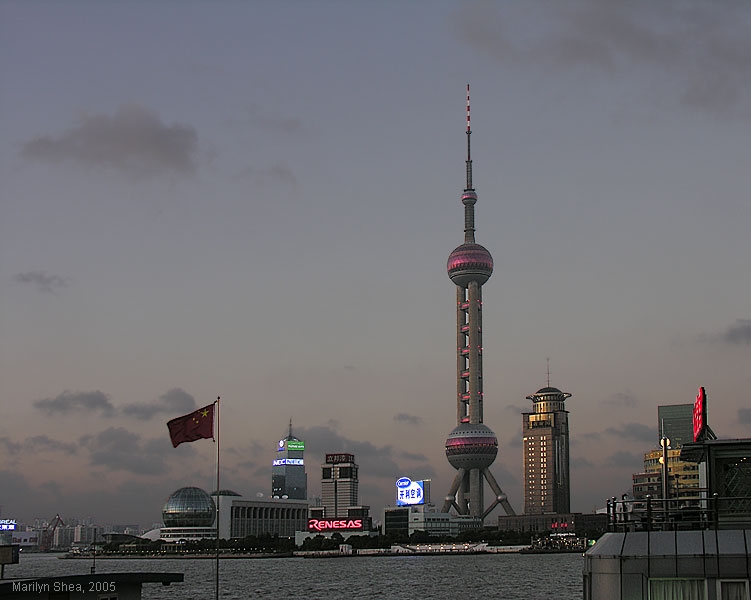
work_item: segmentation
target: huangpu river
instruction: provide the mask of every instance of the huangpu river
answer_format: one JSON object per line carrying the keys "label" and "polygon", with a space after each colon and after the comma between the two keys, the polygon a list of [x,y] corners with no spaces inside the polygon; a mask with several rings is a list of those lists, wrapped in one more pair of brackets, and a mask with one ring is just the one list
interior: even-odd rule
{"label": "huangpu river", "polygon": [[[224,559],[220,562],[220,599],[270,598],[327,599],[412,599],[501,598],[505,600],[582,600],[582,560],[581,554],[523,554],[508,553],[471,555],[310,558]],[[140,559],[97,559],[95,572],[151,571],[184,573],[185,581],[167,586],[159,584],[143,584],[143,599],[210,600],[215,596],[215,561],[211,559]],[[92,565],[91,559],[60,560],[55,554],[25,554],[19,564],[5,566],[5,579],[10,578],[88,574]]]}

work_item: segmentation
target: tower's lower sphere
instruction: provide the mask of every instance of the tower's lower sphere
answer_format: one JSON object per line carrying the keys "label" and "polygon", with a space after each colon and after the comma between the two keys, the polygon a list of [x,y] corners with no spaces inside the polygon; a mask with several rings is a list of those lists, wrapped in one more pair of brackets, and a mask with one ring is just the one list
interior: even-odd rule
{"label": "tower's lower sphere", "polygon": [[165,527],[209,527],[213,525],[216,513],[216,505],[210,496],[202,489],[195,487],[184,487],[174,492],[167,501],[164,506],[162,514]]}
{"label": "tower's lower sphere", "polygon": [[455,469],[463,468],[467,470],[488,468],[494,461],[498,452],[498,441],[493,431],[484,424],[476,424],[462,423],[452,430],[446,441],[446,455],[449,462]]}
{"label": "tower's lower sphere", "polygon": [[489,251],[480,244],[470,243],[465,243],[455,249],[449,256],[447,263],[448,275],[454,284],[466,288],[471,281],[476,281],[481,285],[487,281],[493,272],[493,260]]}

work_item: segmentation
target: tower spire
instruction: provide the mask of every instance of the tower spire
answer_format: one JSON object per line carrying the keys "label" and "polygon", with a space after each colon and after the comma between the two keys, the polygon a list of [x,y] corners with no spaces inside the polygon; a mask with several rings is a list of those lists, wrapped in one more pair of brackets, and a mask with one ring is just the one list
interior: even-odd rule
{"label": "tower spire", "polygon": [[467,83],[467,101],[466,112],[467,128],[466,132],[467,136],[467,149],[466,172],[466,184],[465,191],[473,191],[472,176],[471,143],[470,145],[471,134],[470,103],[470,87]]}
{"label": "tower spire", "polygon": [[292,438],[292,418],[290,418],[289,425],[289,438]]}

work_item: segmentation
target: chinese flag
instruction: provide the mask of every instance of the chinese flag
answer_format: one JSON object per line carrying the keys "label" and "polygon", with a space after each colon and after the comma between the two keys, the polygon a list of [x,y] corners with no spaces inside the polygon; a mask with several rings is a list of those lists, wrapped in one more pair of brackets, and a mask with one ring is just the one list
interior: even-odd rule
{"label": "chinese flag", "polygon": [[214,404],[210,404],[191,413],[171,420],[167,423],[173,448],[184,442],[191,442],[201,439],[213,438]]}

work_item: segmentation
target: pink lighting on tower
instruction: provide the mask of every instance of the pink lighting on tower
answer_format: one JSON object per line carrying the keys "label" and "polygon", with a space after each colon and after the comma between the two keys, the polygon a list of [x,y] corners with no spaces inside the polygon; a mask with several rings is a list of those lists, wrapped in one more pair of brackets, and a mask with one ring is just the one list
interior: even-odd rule
{"label": "pink lighting on tower", "polygon": [[[447,459],[457,472],[441,511],[448,512],[453,507],[460,515],[471,516],[484,520],[495,507],[500,505],[508,516],[515,514],[506,497],[489,469],[498,452],[497,438],[491,429],[483,423],[482,328],[482,287],[492,275],[494,266],[492,256],[486,248],[476,242],[474,208],[478,197],[472,183],[471,130],[469,84],[467,87],[467,103],[466,108],[467,130],[466,186],[460,197],[464,208],[464,242],[450,253],[447,262],[447,274],[456,287],[457,304],[457,426],[450,432],[445,445]],[[483,489],[486,481],[496,496],[489,507],[485,508]]]}

